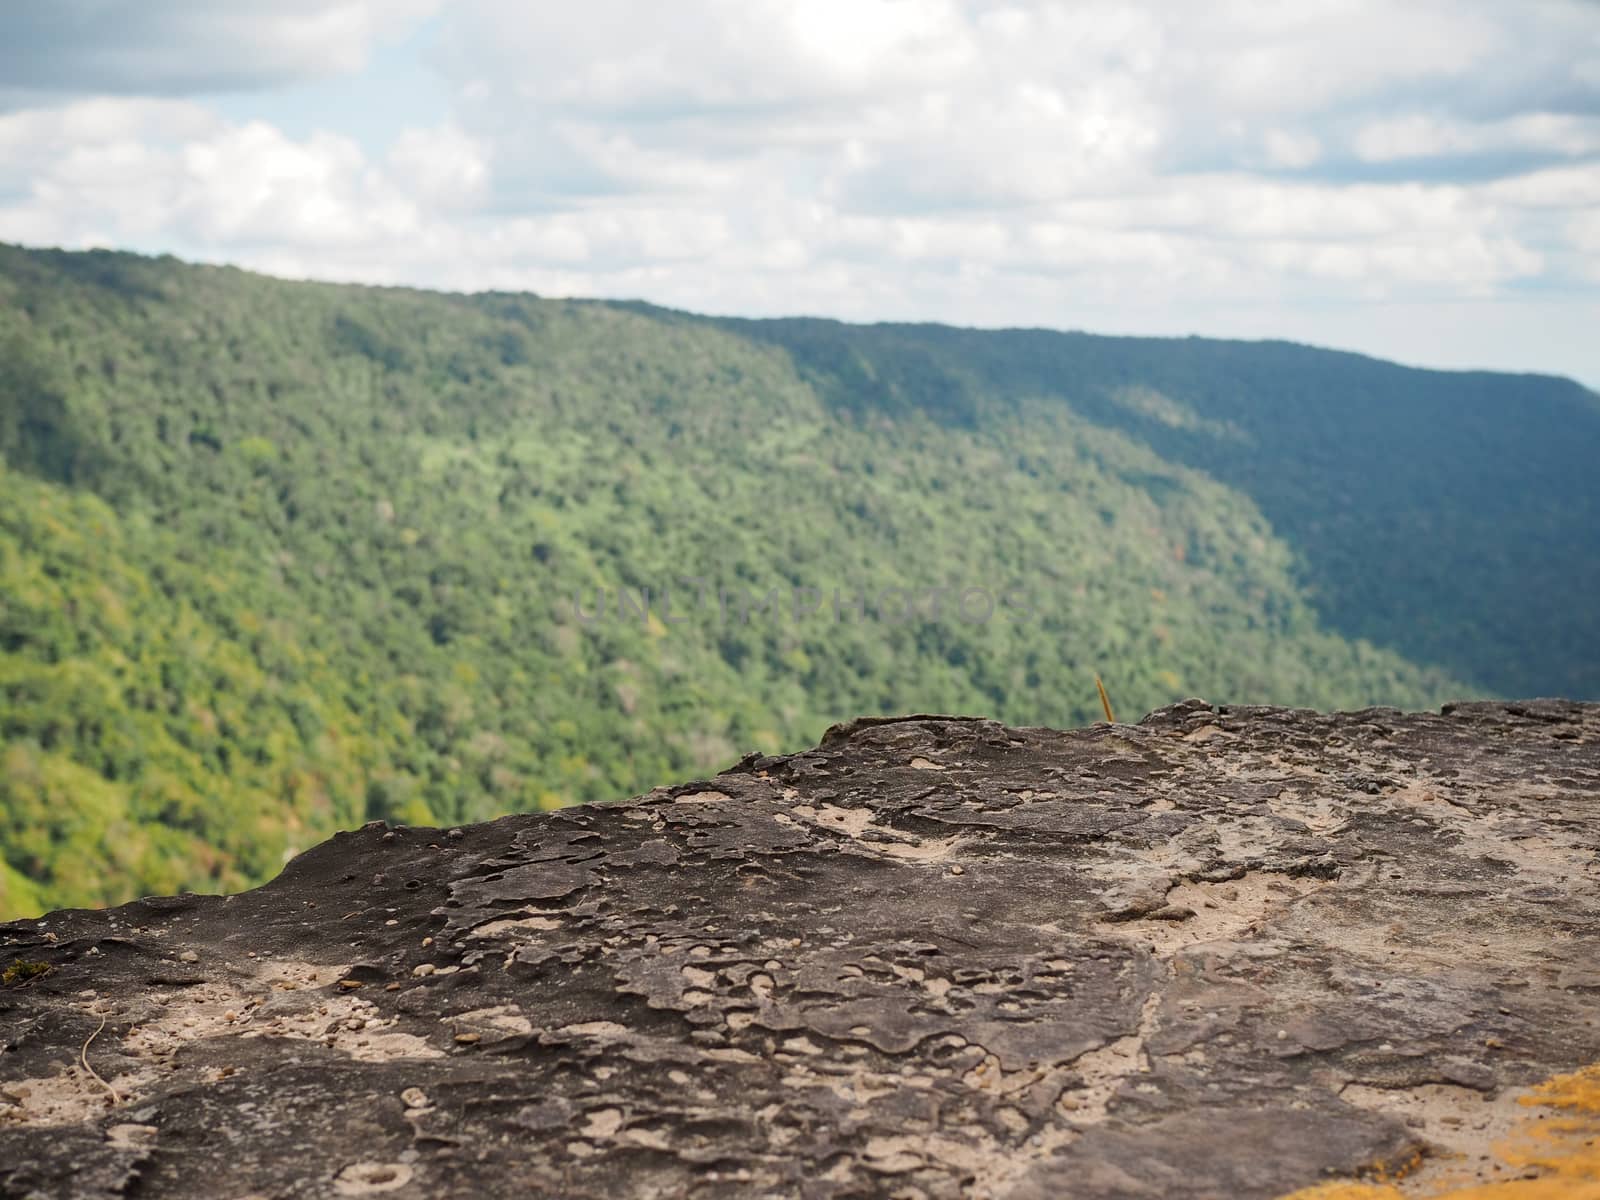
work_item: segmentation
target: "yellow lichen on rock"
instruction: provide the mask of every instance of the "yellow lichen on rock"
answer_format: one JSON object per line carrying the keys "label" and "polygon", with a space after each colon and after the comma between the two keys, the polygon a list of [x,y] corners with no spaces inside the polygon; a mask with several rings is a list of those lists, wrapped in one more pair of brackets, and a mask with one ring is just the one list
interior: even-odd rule
{"label": "yellow lichen on rock", "polygon": [[1298,1190],[1282,1200],[1600,1200],[1600,1068],[1600,1063],[1573,1073],[1556,1076],[1519,1097],[1519,1104],[1538,1111],[1522,1119],[1511,1135],[1495,1145],[1490,1174],[1505,1174],[1507,1178],[1483,1178],[1455,1185],[1416,1188],[1404,1185],[1342,1181]]}

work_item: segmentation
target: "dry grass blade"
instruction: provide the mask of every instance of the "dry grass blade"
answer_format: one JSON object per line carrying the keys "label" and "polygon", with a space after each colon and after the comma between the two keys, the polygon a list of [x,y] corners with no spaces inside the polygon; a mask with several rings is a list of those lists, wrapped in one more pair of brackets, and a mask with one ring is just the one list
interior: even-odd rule
{"label": "dry grass blade", "polygon": [[113,1105],[121,1103],[121,1098],[115,1088],[99,1075],[89,1063],[87,1056],[87,1052],[90,1045],[103,1030],[107,1022],[107,1016],[102,1014],[100,1023],[94,1032],[89,1035],[80,1050],[80,1061],[86,1072],[106,1089]]}
{"label": "dry grass blade", "polygon": [[1116,723],[1107,692],[1100,677],[1096,674],[1095,682],[1103,708],[1107,722],[1112,724]]}

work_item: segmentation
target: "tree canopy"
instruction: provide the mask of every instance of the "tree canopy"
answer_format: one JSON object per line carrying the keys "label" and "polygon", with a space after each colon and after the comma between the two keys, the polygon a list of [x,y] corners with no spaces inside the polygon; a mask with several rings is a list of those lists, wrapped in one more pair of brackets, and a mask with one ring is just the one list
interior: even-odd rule
{"label": "tree canopy", "polygon": [[265,880],[293,852],[364,819],[440,824],[626,795],[728,765],[744,751],[799,750],[835,721],[866,713],[946,710],[1063,727],[1099,719],[1098,672],[1125,717],[1184,696],[1324,707],[1428,706],[1473,693],[1600,693],[1598,409],[1592,395],[1560,379],[1423,372],[1303,347],[787,321],[723,322],[634,305],[294,283],[158,258],[0,249],[0,917],[173,890],[235,888]]}

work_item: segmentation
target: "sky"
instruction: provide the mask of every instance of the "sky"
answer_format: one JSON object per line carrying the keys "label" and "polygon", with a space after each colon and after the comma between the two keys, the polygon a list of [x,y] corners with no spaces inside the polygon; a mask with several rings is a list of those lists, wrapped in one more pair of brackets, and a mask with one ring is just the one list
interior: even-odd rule
{"label": "sky", "polygon": [[0,48],[0,241],[72,248],[105,246],[232,263],[286,277],[630,298],[712,313],[1033,326],[1097,332],[1286,339],[1351,349],[1418,365],[1563,373],[1600,391],[1600,0],[1354,0],[1014,3],[979,0],[601,0],[251,0],[57,0],[10,7]]}

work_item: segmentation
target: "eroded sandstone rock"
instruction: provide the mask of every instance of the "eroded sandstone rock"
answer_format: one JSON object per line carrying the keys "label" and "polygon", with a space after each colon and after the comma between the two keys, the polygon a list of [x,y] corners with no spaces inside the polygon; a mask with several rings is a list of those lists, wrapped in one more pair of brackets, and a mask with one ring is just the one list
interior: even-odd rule
{"label": "eroded sandstone rock", "polygon": [[[38,961],[51,969],[0,990],[0,1196],[526,1196],[1274,1197],[1336,1177],[1390,1177],[1423,1196],[1456,1179],[1557,1174],[1493,1144],[1539,1114],[1521,1100],[1536,1083],[1600,1062],[1600,706],[1558,702],[1458,705],[1440,716],[1213,707],[1191,700],[1128,725],[1063,732],[933,716],[851,722],[798,756],[748,757],[722,775],[617,804],[510,818],[458,831],[364,828],[302,854],[269,886],[231,898],[183,896],[0,926],[0,964]],[[1581,1101],[1561,1109],[1564,1119],[1600,1121]]]}

